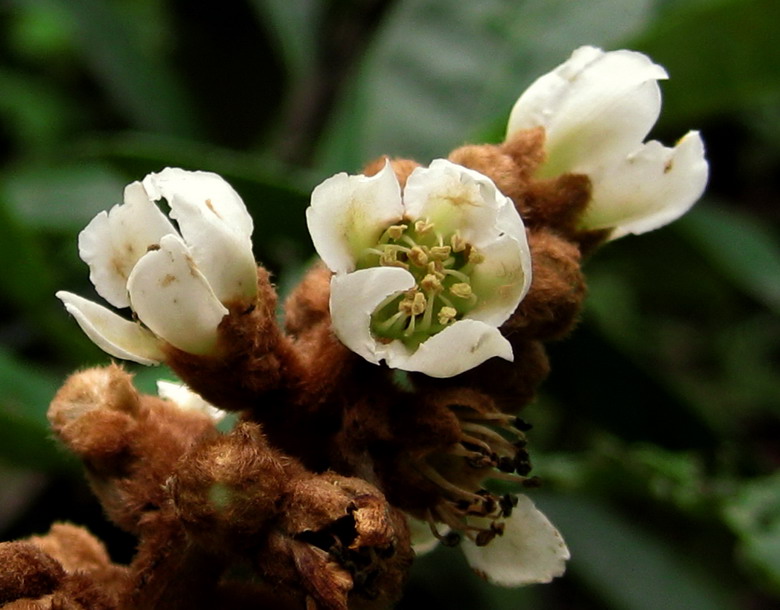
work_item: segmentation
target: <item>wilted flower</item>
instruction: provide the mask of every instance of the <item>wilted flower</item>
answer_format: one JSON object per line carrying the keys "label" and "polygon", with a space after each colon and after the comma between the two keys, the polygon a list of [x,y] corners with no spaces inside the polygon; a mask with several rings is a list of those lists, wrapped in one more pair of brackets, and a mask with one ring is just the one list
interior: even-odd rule
{"label": "wilted flower", "polygon": [[642,143],[660,114],[661,98],[658,80],[667,78],[666,71],[643,54],[625,50],[606,52],[586,45],[576,50],[566,62],[534,82],[516,102],[509,118],[507,138],[521,130],[542,127],[545,131],[546,161],[538,172],[538,177],[552,177],[565,173],[586,174],[591,182],[592,198],[581,220],[581,228],[589,230],[611,230],[610,239],[630,233],[643,233],[671,222],[686,212],[701,195],[707,182],[708,168],[700,135],[695,131],[689,132],[671,149],[655,141]]}
{"label": "wilted flower", "polygon": [[[460,546],[470,566],[485,579],[494,584],[509,587],[521,586],[537,583],[547,583],[564,573],[566,561],[570,558],[570,553],[560,534],[543,513],[537,509],[529,496],[518,495],[510,515],[501,522],[500,532],[490,540],[489,544],[479,545],[467,536],[460,539]],[[425,554],[435,548],[437,540],[426,523],[408,516],[412,538],[413,549],[417,555]]]}
{"label": "wilted flower", "polygon": [[[252,220],[241,199],[228,183],[216,174],[169,168],[126,186],[123,203],[98,214],[79,235],[79,254],[90,267],[90,278],[98,294],[117,308],[130,307],[143,325],[127,320],[101,305],[65,291],[56,293],[85,332],[96,344],[111,355],[152,365],[163,359],[162,346],[166,342],[186,352],[201,355],[211,353],[216,345],[218,324],[228,312],[227,307],[251,304],[256,292],[256,269],[251,246]],[[153,202],[166,199],[179,230]]]}
{"label": "wilted flower", "polygon": [[497,329],[513,312],[530,287],[531,262],[524,226],[511,200],[502,194],[487,176],[439,158],[427,168],[417,168],[410,174],[403,191],[389,162],[376,176],[337,174],[315,188],[307,214],[308,226],[318,253],[332,272],[330,305],[334,332],[345,345],[374,364],[384,359],[391,368],[422,372],[435,377],[450,377],[471,368],[494,356],[513,360],[512,347]]}

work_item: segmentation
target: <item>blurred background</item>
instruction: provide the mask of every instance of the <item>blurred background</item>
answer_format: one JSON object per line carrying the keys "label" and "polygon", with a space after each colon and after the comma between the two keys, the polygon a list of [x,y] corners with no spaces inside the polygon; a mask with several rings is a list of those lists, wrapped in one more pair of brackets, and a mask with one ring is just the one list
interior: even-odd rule
{"label": "blurred background", "polygon": [[[398,608],[528,609],[687,610],[780,608],[780,262],[780,49],[776,36],[780,10],[777,0],[358,0],[0,0],[0,421],[0,540],[45,532],[53,520],[73,520],[105,538],[116,561],[129,561],[134,540],[106,522],[82,479],[79,465],[52,441],[44,416],[49,402],[67,373],[110,360],[87,340],[53,295],[59,289],[94,295],[76,248],[77,234],[97,212],[121,201],[123,185],[168,165],[219,172],[240,192],[255,218],[255,256],[275,272],[282,293],[297,279],[313,255],[303,216],[312,186],[339,170],[353,172],[381,153],[429,161],[466,142],[500,142],[511,104],[531,81],[564,60],[580,44],[642,50],[668,69],[662,116],[652,136],[670,145],[690,128],[702,130],[711,164],[710,188],[691,214],[661,231],[608,244],[585,264],[591,293],[580,325],[570,338],[549,348],[554,371],[524,417],[534,423],[529,449],[544,487],[532,496],[562,531],[573,553],[568,573],[551,585],[509,591],[490,586],[468,571],[459,552],[442,548],[416,562],[408,592]],[[137,367],[139,385],[148,391],[169,371]]]}

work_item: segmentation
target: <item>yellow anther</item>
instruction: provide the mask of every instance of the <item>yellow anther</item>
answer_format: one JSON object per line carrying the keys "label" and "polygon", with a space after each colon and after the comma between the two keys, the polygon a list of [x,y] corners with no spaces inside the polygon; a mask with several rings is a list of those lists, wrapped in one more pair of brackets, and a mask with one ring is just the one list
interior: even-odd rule
{"label": "yellow anther", "polygon": [[454,296],[465,299],[469,299],[472,295],[472,290],[469,284],[464,282],[460,282],[452,285],[449,290]]}
{"label": "yellow anther", "polygon": [[457,315],[457,311],[455,308],[444,306],[439,310],[438,317],[438,322],[443,325],[445,325],[452,321]]}
{"label": "yellow anther", "polygon": [[420,315],[425,311],[427,302],[425,296],[422,292],[417,292],[414,296],[411,310],[413,315]]}
{"label": "yellow anther", "polygon": [[417,233],[421,235],[426,233],[432,229],[434,225],[426,219],[420,219],[415,222],[414,228]]}
{"label": "yellow anther", "polygon": [[381,266],[397,267],[409,270],[408,264],[397,259],[398,251],[396,248],[388,247],[383,250],[379,260]]}
{"label": "yellow anther", "polygon": [[468,255],[468,262],[472,264],[477,265],[485,261],[485,256],[472,247]]}
{"label": "yellow anther", "polygon": [[428,256],[423,247],[419,246],[415,246],[411,248],[408,254],[409,260],[414,264],[418,266],[423,267],[428,264]]}
{"label": "yellow anther", "polygon": [[427,274],[420,283],[420,286],[427,292],[431,292],[436,293],[440,292],[443,288],[440,278],[433,274]]}
{"label": "yellow anther", "polygon": [[430,248],[430,255],[432,259],[442,261],[446,260],[450,256],[451,250],[451,246],[435,246]]}
{"label": "yellow anther", "polygon": [[442,280],[445,276],[441,262],[437,261],[433,261],[428,263],[427,270],[428,274],[434,275],[437,279]]}
{"label": "yellow anther", "polygon": [[450,241],[453,252],[459,252],[464,251],[468,244],[465,239],[462,238],[459,232],[456,232],[451,236]]}
{"label": "yellow anther", "polygon": [[394,240],[398,240],[402,236],[404,232],[408,227],[408,225],[401,224],[399,225],[392,225],[387,229],[387,233],[390,238]]}
{"label": "yellow anther", "polygon": [[409,316],[415,316],[424,312],[426,307],[427,302],[425,296],[422,292],[415,292],[412,294],[407,293],[398,305],[399,311]]}

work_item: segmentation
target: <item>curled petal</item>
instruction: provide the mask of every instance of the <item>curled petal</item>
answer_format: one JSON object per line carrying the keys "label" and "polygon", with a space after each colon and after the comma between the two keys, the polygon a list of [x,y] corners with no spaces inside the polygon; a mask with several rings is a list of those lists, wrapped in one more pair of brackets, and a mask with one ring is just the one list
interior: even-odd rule
{"label": "curled petal", "polygon": [[133,267],[150,246],[157,245],[163,235],[175,233],[174,227],[161,211],[146,197],[142,184],[135,182],[125,188],[124,203],[113,207],[110,211],[100,212],[80,234],[78,243],[80,256],[90,267],[90,279],[100,295],[113,305],[120,308],[129,306],[126,283]]}
{"label": "curled petal", "polygon": [[383,356],[390,367],[413,372],[420,372],[432,377],[443,378],[452,377],[477,366],[492,357],[499,357],[512,362],[514,357],[511,345],[496,327],[477,320],[462,319],[429,338],[412,352],[398,340],[380,347],[384,352]]}
{"label": "curled petal", "polygon": [[683,215],[699,199],[705,188],[708,177],[708,165],[704,155],[704,145],[698,132],[690,132],[673,148],[668,148],[655,141],[648,142],[613,166],[601,169],[591,176],[592,190],[592,199],[581,222],[582,227],[588,229],[614,229],[610,235],[610,240],[630,233],[639,234],[652,230],[669,223]]}
{"label": "curled petal", "polygon": [[481,249],[480,253],[484,255],[484,261],[476,266],[471,276],[471,286],[480,299],[476,307],[467,314],[467,318],[481,321],[494,326],[499,326],[511,316],[530,288],[532,273],[531,253],[523,230],[520,240],[507,234]]}
{"label": "curled petal", "polygon": [[[444,159],[436,159],[427,167],[417,167],[408,178],[404,192],[404,204],[407,214],[412,218],[429,219],[435,226],[437,231],[447,235],[458,231],[465,240],[478,247],[495,239],[500,233],[497,221],[499,210],[515,210],[511,200],[504,196],[487,176]],[[514,211],[519,230],[524,233],[519,215]]]}
{"label": "curled petal", "polygon": [[228,413],[214,406],[203,399],[200,395],[193,391],[185,384],[162,380],[158,380],[157,385],[158,395],[162,398],[168,400],[181,409],[187,411],[195,411],[203,413],[207,415],[215,422],[221,421]]}
{"label": "curled petal", "polygon": [[171,217],[177,220],[182,235],[201,273],[205,276],[218,299],[223,303],[252,300],[256,293],[256,267],[250,238],[253,228],[252,220],[241,198],[227,182],[216,174],[208,172],[195,172],[174,168],[167,168],[161,172],[150,174],[144,178],[143,185],[151,200],[166,199],[171,208]]}
{"label": "curled petal", "polygon": [[128,288],[132,307],[142,321],[156,334],[179,349],[194,354],[203,355],[214,352],[217,341],[217,327],[228,311],[215,295],[206,279],[196,266],[186,246],[178,236],[169,235],[162,238],[159,249],[148,252],[136,265],[128,280]]}
{"label": "curled petal", "polygon": [[468,539],[462,541],[461,546],[468,562],[473,569],[491,583],[509,587],[538,583],[547,583],[565,572],[565,562],[570,558],[570,554],[560,534],[543,513],[538,510],[527,496],[520,495],[511,516],[506,520],[503,535],[498,536],[485,546],[480,547]]}
{"label": "curled petal", "polygon": [[374,364],[378,364],[383,356],[384,349],[371,334],[370,329],[371,316],[379,304],[390,295],[397,294],[409,289],[415,285],[414,277],[404,269],[393,267],[376,267],[345,274],[335,274],[331,280],[330,308],[332,319],[333,329],[338,338],[350,349]]}
{"label": "curled petal", "polygon": [[64,304],[67,311],[71,314],[88,337],[99,347],[109,354],[118,358],[134,361],[146,365],[159,364],[164,358],[159,339],[152,333],[137,324],[127,320],[99,304],[69,292],[60,291],[55,294]]}
{"label": "curled petal", "polygon": [[592,166],[623,152],[633,149],[648,133],[660,114],[661,98],[657,80],[668,78],[665,70],[640,53],[624,50],[609,52],[586,46],[576,50],[568,60],[551,72],[541,77],[530,86],[517,101],[510,114],[507,137],[519,130],[541,126],[545,128],[547,160],[541,171],[541,176],[552,176],[567,172],[587,174]]}
{"label": "curled petal", "polygon": [[401,201],[400,186],[390,164],[386,163],[385,167],[374,176],[338,174],[326,180],[313,190],[311,204],[306,213],[308,228],[318,254],[329,268],[337,273],[354,271],[357,260],[367,248],[375,245],[385,229],[391,224],[402,219],[404,211]]}

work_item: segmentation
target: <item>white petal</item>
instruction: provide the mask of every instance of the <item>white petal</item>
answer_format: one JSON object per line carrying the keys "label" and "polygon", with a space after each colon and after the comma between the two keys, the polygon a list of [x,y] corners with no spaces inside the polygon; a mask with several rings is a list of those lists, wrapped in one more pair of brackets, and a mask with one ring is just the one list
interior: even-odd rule
{"label": "white petal", "polygon": [[521,240],[509,235],[505,235],[480,250],[486,259],[474,268],[471,277],[471,285],[474,292],[479,298],[476,307],[467,314],[467,318],[481,321],[494,326],[499,326],[510,317],[527,293],[531,283],[532,265],[530,249],[523,231]]}
{"label": "white petal", "polygon": [[206,401],[198,394],[193,391],[185,384],[162,380],[158,380],[157,385],[158,395],[162,398],[168,400],[173,403],[182,410],[200,412],[210,417],[213,421],[218,422],[222,420],[228,413],[214,406]]}
{"label": "white petal", "polygon": [[609,238],[613,239],[631,233],[638,234],[658,228],[682,216],[699,198],[703,192],[708,178],[708,165],[704,155],[703,143],[698,132],[690,132],[673,148],[667,148],[655,141],[647,142],[637,151],[624,158],[620,163],[592,175],[592,197],[580,226],[589,229],[614,229]]}
{"label": "white petal", "polygon": [[[417,167],[408,178],[403,194],[405,211],[412,218],[427,219],[434,223],[436,230],[444,234],[451,234],[457,230],[464,239],[477,246],[493,241],[500,233],[497,224],[499,211],[509,206],[514,210],[511,200],[504,196],[487,176],[444,159],[435,159],[428,168]],[[516,212],[517,219],[522,227],[522,222]]]}
{"label": "white petal", "polygon": [[162,238],[159,249],[148,252],[136,265],[128,280],[128,288],[132,307],[142,321],[156,334],[183,351],[201,355],[213,352],[217,341],[217,327],[228,311],[220,302],[211,289],[207,280],[195,265],[183,241],[177,236],[170,235]]}
{"label": "white petal", "polygon": [[628,152],[643,140],[658,118],[661,102],[657,80],[668,78],[665,70],[640,53],[624,50],[607,52],[591,47],[581,47],[562,65],[535,81],[518,99],[510,115],[507,133],[508,137],[518,130],[540,126],[545,128],[548,159],[541,171],[542,176],[552,176],[567,172],[588,173],[590,168],[617,154]]}
{"label": "white petal", "polygon": [[315,188],[312,194],[310,207],[306,211],[307,223],[314,245],[320,257],[331,270],[337,273],[354,271],[357,260],[366,248],[375,245],[386,228],[403,217],[404,211],[401,201],[400,186],[390,164],[386,163],[385,167],[374,176],[338,174],[326,180]]}
{"label": "white petal", "polygon": [[158,364],[164,359],[159,340],[155,335],[137,324],[123,318],[106,308],[94,302],[69,292],[60,291],[55,294],[64,304],[68,312],[73,316],[87,336],[99,347],[109,354],[118,358],[134,361],[146,365]]}
{"label": "white petal", "polygon": [[565,570],[565,562],[570,558],[570,554],[559,532],[540,511],[536,509],[532,501],[526,496],[520,495],[510,518],[505,521],[504,535],[495,537],[487,546],[479,547],[468,539],[462,539],[461,546],[467,560],[473,569],[493,584],[510,587],[538,583],[546,583],[563,574]]}
{"label": "white petal", "polygon": [[477,366],[492,357],[499,357],[509,361],[514,360],[511,345],[496,327],[477,320],[462,319],[429,338],[418,347],[414,352],[410,352],[399,340],[382,347],[388,366],[408,371],[421,372],[431,377],[446,378],[454,376]]}
{"label": "white petal", "polygon": [[165,198],[171,209],[171,217],[177,220],[182,235],[198,268],[207,279],[218,299],[223,303],[252,300],[256,293],[256,265],[252,251],[251,237],[253,222],[241,198],[227,182],[216,174],[208,172],[195,172],[174,168],[167,168],[161,172],[150,174],[144,178],[143,184],[150,198],[154,200]]}
{"label": "white petal", "polygon": [[374,364],[378,364],[383,352],[383,347],[372,336],[370,330],[370,318],[377,307],[388,295],[400,293],[411,288],[416,284],[413,276],[406,270],[395,267],[376,267],[343,274],[335,274],[331,280],[330,308],[333,329],[338,338],[350,349]]}
{"label": "white petal", "polygon": [[134,182],[125,188],[124,203],[113,207],[109,212],[100,212],[79,235],[78,243],[80,256],[90,267],[90,278],[98,293],[115,307],[129,307],[126,283],[133,267],[146,252],[149,246],[157,245],[163,235],[175,233],[174,227],[156,205],[148,200],[140,183]]}

